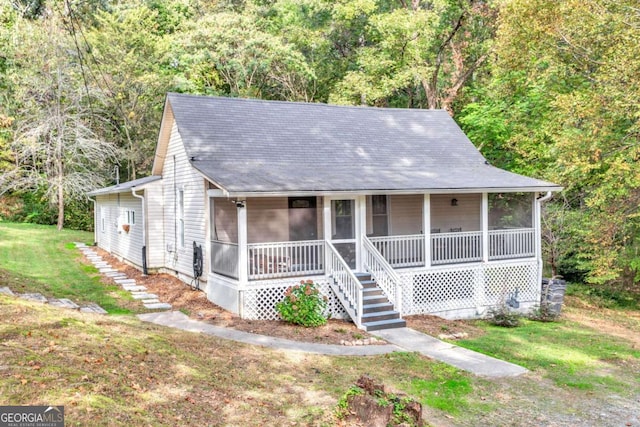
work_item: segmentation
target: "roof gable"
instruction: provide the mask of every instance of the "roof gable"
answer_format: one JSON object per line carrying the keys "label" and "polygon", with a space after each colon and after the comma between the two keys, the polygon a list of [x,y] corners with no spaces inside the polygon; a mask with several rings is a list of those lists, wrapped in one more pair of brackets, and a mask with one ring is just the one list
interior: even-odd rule
{"label": "roof gable", "polygon": [[560,189],[553,184],[520,176],[490,166],[445,110],[398,109],[337,106],[333,105],[199,96],[170,93],[167,98],[153,172],[159,173],[174,119],[192,166],[229,193],[292,192],[451,190],[489,188],[554,189]]}

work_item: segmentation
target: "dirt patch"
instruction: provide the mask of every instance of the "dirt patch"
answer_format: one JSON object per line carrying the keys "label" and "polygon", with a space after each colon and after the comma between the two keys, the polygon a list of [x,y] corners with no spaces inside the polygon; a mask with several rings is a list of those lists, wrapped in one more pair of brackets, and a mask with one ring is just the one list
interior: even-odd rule
{"label": "dirt patch", "polygon": [[457,320],[449,320],[431,315],[413,315],[404,317],[408,327],[438,338],[448,340],[467,339],[471,339],[484,335],[483,329],[475,325],[475,321]]}

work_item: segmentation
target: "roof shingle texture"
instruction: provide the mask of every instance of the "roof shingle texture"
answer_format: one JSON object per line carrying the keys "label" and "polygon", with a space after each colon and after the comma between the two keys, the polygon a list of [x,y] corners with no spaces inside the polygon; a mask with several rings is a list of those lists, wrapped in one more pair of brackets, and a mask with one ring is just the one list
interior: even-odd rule
{"label": "roof shingle texture", "polygon": [[469,190],[483,188],[557,189],[557,185],[507,172],[489,165],[445,110],[432,110],[334,106],[335,105],[196,96],[171,93],[168,98],[182,141],[193,166],[228,192],[261,192],[356,191]]}

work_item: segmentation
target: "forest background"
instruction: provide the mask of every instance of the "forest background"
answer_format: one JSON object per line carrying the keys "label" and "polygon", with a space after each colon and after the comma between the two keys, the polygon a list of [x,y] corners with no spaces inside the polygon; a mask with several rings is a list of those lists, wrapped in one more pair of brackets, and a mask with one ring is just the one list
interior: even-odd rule
{"label": "forest background", "polygon": [[121,182],[149,175],[166,91],[238,97],[403,108],[440,108],[448,110],[482,153],[493,165],[560,184],[566,189],[546,204],[544,225],[545,261],[555,273],[576,281],[640,292],[640,7],[636,0],[217,0],[0,0],[0,219],[52,224],[90,230],[93,215],[85,191],[114,183],[118,172]]}

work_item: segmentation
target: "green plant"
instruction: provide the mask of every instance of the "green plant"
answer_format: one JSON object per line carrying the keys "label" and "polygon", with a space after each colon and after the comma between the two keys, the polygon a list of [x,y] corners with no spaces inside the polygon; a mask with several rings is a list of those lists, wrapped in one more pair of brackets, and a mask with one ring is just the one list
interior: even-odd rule
{"label": "green plant", "polygon": [[528,314],[527,317],[532,320],[544,322],[553,322],[559,319],[560,313],[553,310],[551,304],[547,302],[543,302],[540,306],[535,306]]}
{"label": "green plant", "polygon": [[325,325],[328,319],[325,314],[327,306],[327,298],[321,295],[317,287],[312,280],[302,281],[298,285],[292,286],[286,290],[284,299],[280,302],[276,304],[276,309],[284,321],[307,327],[315,327]]}
{"label": "green plant", "polygon": [[345,393],[342,396],[339,400],[337,405],[336,414],[337,418],[341,419],[345,417],[348,413],[349,409],[349,401],[351,396],[355,396],[364,394],[364,390],[359,387],[354,385]]}
{"label": "green plant", "polygon": [[488,311],[488,316],[487,320],[492,324],[496,326],[507,327],[516,327],[520,325],[520,321],[521,315],[513,310],[511,310],[504,302],[493,308]]}

